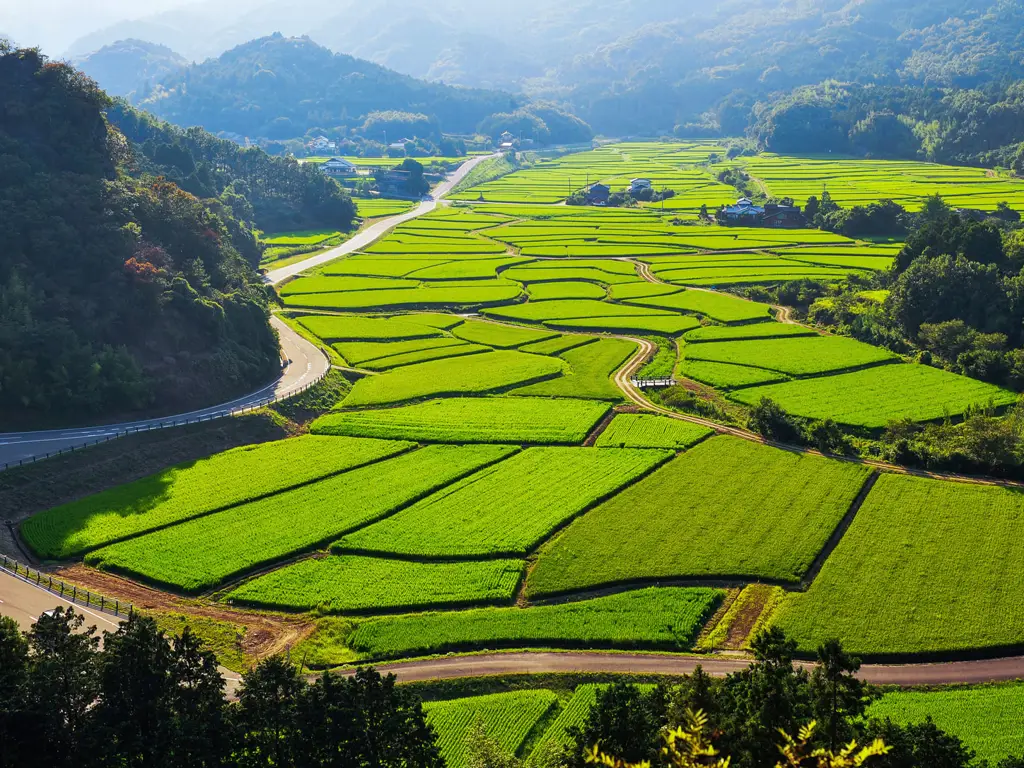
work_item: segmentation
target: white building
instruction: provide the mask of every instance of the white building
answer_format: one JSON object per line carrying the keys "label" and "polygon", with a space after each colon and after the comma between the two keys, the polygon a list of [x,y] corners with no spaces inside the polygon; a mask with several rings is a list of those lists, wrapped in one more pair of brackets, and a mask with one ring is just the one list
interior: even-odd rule
{"label": "white building", "polygon": [[357,175],[358,168],[354,163],[344,158],[338,157],[334,157],[325,162],[320,166],[323,173],[328,176],[340,178],[349,177]]}

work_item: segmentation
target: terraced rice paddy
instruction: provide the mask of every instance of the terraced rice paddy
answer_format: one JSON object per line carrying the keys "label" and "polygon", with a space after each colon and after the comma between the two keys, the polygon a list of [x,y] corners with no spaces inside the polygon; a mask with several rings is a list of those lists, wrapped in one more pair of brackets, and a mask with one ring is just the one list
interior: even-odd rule
{"label": "terraced rice paddy", "polygon": [[479,398],[453,398],[433,400],[409,406],[375,410],[334,412],[321,417],[312,424],[311,430],[317,434],[396,438],[420,441],[458,443],[486,443],[581,444],[610,408],[608,404],[590,400],[513,397]]}
{"label": "terraced rice paddy", "polygon": [[668,451],[624,449],[570,448],[532,448],[468,477],[378,523],[344,537],[332,548],[336,551],[370,552],[409,557],[449,558],[488,556],[525,556],[557,529],[598,501],[651,470],[671,455]]}
{"label": "terraced rice paddy", "polygon": [[413,208],[414,204],[410,202],[397,200],[371,199],[355,199],[357,214],[360,218],[375,218],[392,216],[407,212]]}
{"label": "terraced rice paddy", "polygon": [[20,529],[24,538],[38,555],[45,558],[63,559],[118,540],[256,499],[376,461],[412,448],[412,443],[306,436],[293,439],[239,448],[165,470],[155,475],[54,508],[26,520]]}
{"label": "terraced rice paddy", "polygon": [[1020,575],[1024,570],[1024,496],[1016,489],[948,482],[897,475],[881,475],[851,525],[806,593],[789,593],[773,620],[805,649],[813,649],[827,637],[839,637],[848,651],[863,655],[895,655],[1015,646],[1024,642],[1024,593],[1020,588]]}
{"label": "terraced rice paddy", "polygon": [[323,340],[329,342],[348,340],[373,341],[392,341],[428,338],[442,336],[437,328],[415,322],[411,318],[374,318],[354,316],[306,315],[298,318],[298,323]]}
{"label": "terraced rice paddy", "polygon": [[1016,394],[993,385],[920,364],[895,364],[879,366],[849,373],[748,388],[734,393],[730,396],[739,402],[754,404],[762,397],[771,398],[790,413],[810,418],[831,418],[840,423],[867,428],[882,428],[890,421],[908,418],[915,421],[936,420],[947,414],[956,416],[963,413],[972,405],[1007,405],[1016,401]]}
{"label": "terraced rice paddy", "polygon": [[628,303],[646,311],[665,310],[699,313],[719,322],[729,323],[766,320],[770,314],[770,306],[730,296],[706,291],[689,290],[662,296],[631,299]]}
{"label": "terraced rice paddy", "polygon": [[306,611],[316,609],[328,613],[366,613],[460,606],[511,601],[524,566],[524,561],[502,559],[473,562],[449,562],[427,563],[353,556],[329,556],[300,561],[247,582],[230,593],[227,599],[233,603],[275,610]]}
{"label": "terraced rice paddy", "polygon": [[546,340],[558,336],[555,333],[468,319],[453,330],[453,335],[463,340],[498,348],[509,349]]}
{"label": "terraced rice paddy", "polygon": [[637,349],[637,345],[632,341],[621,339],[601,339],[596,342],[561,353],[560,358],[569,364],[571,370],[560,377],[512,390],[511,395],[565,397],[616,401],[624,399],[622,393],[612,380],[612,376]]}
{"label": "terraced rice paddy", "polygon": [[1002,685],[948,688],[932,691],[899,691],[887,693],[868,708],[868,717],[888,718],[901,725],[922,722],[930,716],[937,727],[959,738],[977,753],[977,760],[988,760],[993,765],[1011,755],[1017,756],[1024,752],[1024,733],[1019,726],[1024,720],[1024,684],[1015,683]]}
{"label": "terraced rice paddy", "polygon": [[482,282],[477,285],[463,285],[455,286],[448,284],[422,286],[414,288],[367,290],[320,293],[289,294],[281,297],[287,307],[336,310],[376,310],[389,308],[448,307],[459,308],[495,304],[514,300],[522,294],[522,287],[518,284],[510,284],[496,280],[489,284]]}
{"label": "terraced rice paddy", "polygon": [[690,647],[702,623],[716,608],[723,596],[722,591],[705,588],[670,588],[641,589],[612,596],[574,602],[525,608],[486,608],[381,618],[362,622],[350,638],[350,647],[370,658],[390,658],[478,648],[579,646],[603,648],[644,648],[678,650]]}
{"label": "terraced rice paddy", "polygon": [[810,375],[855,368],[899,360],[892,352],[848,338],[836,336],[810,336],[747,340],[706,342],[684,346],[683,355],[685,359],[763,368],[791,375]]}
{"label": "terraced rice paddy", "polygon": [[527,286],[527,295],[531,301],[538,301],[564,299],[588,299],[603,300],[607,295],[606,289],[600,285],[579,281],[557,281],[551,282],[532,283]]}
{"label": "terraced rice paddy", "polygon": [[557,697],[553,692],[545,690],[531,690],[501,693],[447,701],[431,702],[424,705],[428,724],[436,730],[441,754],[447,768],[463,768],[467,767],[466,741],[479,721],[488,736],[492,739],[508,754],[515,754],[539,720],[556,704]]}
{"label": "terraced rice paddy", "polygon": [[[699,360],[684,360],[678,369],[682,376],[720,389],[727,390],[783,381],[787,381],[789,377],[782,373],[765,369],[725,363],[707,362]],[[760,398],[749,402],[756,405]]]}
{"label": "terraced rice paddy", "polygon": [[263,237],[262,239],[268,246],[277,247],[310,246],[314,246],[344,233],[337,230],[329,229],[320,229],[318,230],[307,230],[279,233]]}
{"label": "terraced rice paddy", "polygon": [[388,404],[444,395],[480,394],[556,377],[562,374],[568,365],[559,359],[510,351],[498,351],[481,354],[422,363],[360,379],[343,402],[345,408]]}
{"label": "terraced rice paddy", "polygon": [[527,594],[541,596],[615,584],[656,580],[710,577],[799,581],[860,491],[870,472],[865,468],[804,454],[791,453],[730,437],[714,437],[693,448],[574,522],[565,532],[544,547],[527,583]]}
{"label": "terraced rice paddy", "polygon": [[85,559],[88,564],[186,592],[196,592],[216,586],[224,580],[288,556],[310,550],[363,525],[369,524],[481,467],[507,456],[514,449],[491,446],[430,446],[384,462],[380,462],[257,501],[198,518],[94,551]]}
{"label": "terraced rice paddy", "polygon": [[615,416],[609,425],[601,434],[596,442],[597,447],[656,448],[680,450],[690,447],[712,434],[712,430],[704,426],[666,417],[648,414],[620,414]]}

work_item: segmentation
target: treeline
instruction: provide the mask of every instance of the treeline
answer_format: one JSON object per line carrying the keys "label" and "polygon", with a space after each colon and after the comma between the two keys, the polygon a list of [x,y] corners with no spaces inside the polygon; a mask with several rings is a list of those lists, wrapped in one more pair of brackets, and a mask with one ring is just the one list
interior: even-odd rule
{"label": "treeline", "polygon": [[0,767],[97,768],[144,766],[151,768],[309,768],[332,766],[351,768],[444,768],[433,731],[427,724],[420,700],[411,691],[397,687],[393,676],[382,677],[373,670],[361,670],[348,679],[328,674],[307,683],[296,666],[277,656],[264,661],[242,677],[235,701],[228,702],[215,656],[186,628],[179,637],[167,638],[150,619],[136,615],[112,633],[104,633],[102,649],[94,628],[85,631],[83,618],[71,609],[57,609],[42,616],[25,636],[10,617],[0,618]]}
{"label": "treeline", "polygon": [[1024,174],[1024,81],[994,82],[972,89],[913,86],[864,85],[829,81],[754,103],[733,99],[728,108],[749,107],[747,132],[768,150],[783,153],[841,153],[877,158],[919,159],[953,164],[1007,167]]}
{"label": "treeline", "polygon": [[321,228],[349,229],[355,217],[355,207],[348,195],[335,181],[324,176],[315,166],[298,164],[294,159],[270,156],[260,148],[244,148],[233,142],[217,138],[202,128],[181,129],[135,109],[123,100],[117,100],[107,110],[108,120],[134,144],[132,172],[164,177],[198,198],[219,200],[238,220],[250,223],[267,232]]}
{"label": "treeline", "polygon": [[0,99],[6,108],[0,126],[0,208],[3,212],[4,246],[0,250],[0,421],[5,429],[126,414],[159,402],[162,410],[215,402],[268,380],[279,367],[277,339],[268,322],[268,294],[252,266],[259,258],[259,244],[245,217],[235,218],[234,207],[215,201],[205,202],[165,180],[127,175],[132,156],[131,143],[109,125],[103,114],[112,104],[90,79],[65,64],[49,62],[35,50],[16,50],[0,45]]}

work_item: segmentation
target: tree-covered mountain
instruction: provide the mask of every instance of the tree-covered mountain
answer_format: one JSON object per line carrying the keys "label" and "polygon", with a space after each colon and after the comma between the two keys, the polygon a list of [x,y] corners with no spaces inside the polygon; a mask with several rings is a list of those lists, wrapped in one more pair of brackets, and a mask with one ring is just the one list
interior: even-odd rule
{"label": "tree-covered mountain", "polygon": [[133,147],[103,116],[111,101],[93,82],[67,64],[49,62],[35,50],[13,50],[3,45],[0,50],[0,214],[4,224],[4,246],[0,251],[0,423],[5,427],[118,416],[153,405],[162,412],[234,396],[270,378],[278,367],[277,339],[268,322],[268,294],[252,264],[260,256],[252,230],[217,201],[205,202],[161,178],[129,175]]}
{"label": "tree-covered mountain", "polygon": [[115,96],[137,96],[143,99],[154,83],[186,67],[190,62],[166,46],[133,39],[125,39],[108,45],[90,54],[73,59],[73,64],[99,83],[108,94]]}
{"label": "tree-covered mountain", "polygon": [[348,55],[336,54],[306,38],[290,38],[277,34],[245,44],[188,69],[156,86],[150,96],[139,105],[178,125],[200,125],[211,131],[279,139],[298,137],[314,126],[358,125],[369,112],[396,110],[436,117],[442,129],[448,132],[470,132],[488,114],[518,109],[522,101],[503,92],[461,88],[420,81]]}

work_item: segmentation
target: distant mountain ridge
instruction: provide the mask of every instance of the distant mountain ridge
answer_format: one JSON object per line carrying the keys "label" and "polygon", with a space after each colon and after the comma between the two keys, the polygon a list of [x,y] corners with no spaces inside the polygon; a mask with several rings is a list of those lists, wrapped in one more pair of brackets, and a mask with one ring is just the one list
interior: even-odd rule
{"label": "distant mountain ridge", "polygon": [[368,113],[386,110],[420,113],[435,117],[445,132],[472,132],[482,119],[496,112],[515,110],[524,100],[499,91],[462,88],[421,81],[349,55],[336,54],[307,38],[290,38],[277,33],[239,46],[218,57],[186,68],[157,84],[147,98],[138,101],[139,106],[178,125],[200,125],[210,131],[280,139],[294,138],[317,126],[358,125]]}
{"label": "distant mountain ridge", "polygon": [[100,83],[106,92],[114,96],[145,96],[152,85],[162,79],[187,67],[190,62],[167,46],[135,39],[126,39],[107,45],[95,52],[72,60],[72,64]]}

